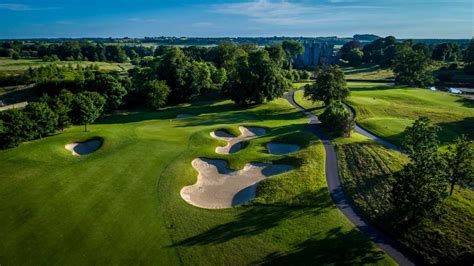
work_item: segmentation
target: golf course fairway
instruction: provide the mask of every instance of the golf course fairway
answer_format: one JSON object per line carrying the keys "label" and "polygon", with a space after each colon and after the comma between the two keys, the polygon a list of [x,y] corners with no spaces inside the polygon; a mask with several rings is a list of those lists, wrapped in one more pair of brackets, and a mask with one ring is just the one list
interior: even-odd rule
{"label": "golf course fairway", "polygon": [[[333,204],[328,194],[324,173],[324,149],[320,141],[304,127],[308,121],[305,116],[281,98],[269,103],[245,109],[230,102],[204,102],[184,105],[155,112],[124,113],[106,117],[89,127],[89,132],[83,132],[83,127],[73,127],[60,134],[25,143],[16,148],[0,151],[0,240],[0,261],[8,265],[66,264],[71,265],[99,264],[210,265],[231,265],[256,263],[329,264],[375,264],[394,265],[394,261],[381,251],[345,218]],[[256,198],[244,206],[222,210],[208,210],[195,207],[185,202],[180,195],[180,189],[196,183],[197,173],[190,163],[196,158],[225,159],[230,169],[240,169],[252,162],[285,164],[293,166],[294,170],[265,179],[258,185]],[[245,148],[234,154],[216,154],[215,147],[226,144],[210,136],[210,132],[223,129],[236,136],[240,135],[239,126],[266,128],[266,135],[248,141]],[[100,149],[85,156],[74,156],[64,148],[67,143],[84,141],[100,137],[103,141]],[[293,143],[302,149],[286,155],[271,155],[265,145],[271,141],[279,143]],[[178,114],[196,115],[183,119],[176,119]]]}

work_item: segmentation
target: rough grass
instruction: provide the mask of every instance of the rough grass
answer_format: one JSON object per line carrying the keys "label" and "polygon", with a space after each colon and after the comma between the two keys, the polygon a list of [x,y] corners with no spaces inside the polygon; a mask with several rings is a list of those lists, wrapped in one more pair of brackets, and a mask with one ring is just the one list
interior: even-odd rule
{"label": "rough grass", "polygon": [[474,101],[444,92],[413,88],[380,86],[379,84],[355,84],[349,83],[348,85],[351,89],[351,96],[346,101],[357,110],[357,122],[362,126],[372,132],[398,145],[402,142],[403,136],[402,132],[420,116],[425,116],[430,118],[435,124],[439,125],[442,129],[439,134],[442,144],[448,143],[461,134],[465,134],[474,140]]}
{"label": "rough grass", "polygon": [[398,152],[388,150],[376,143],[364,142],[336,146],[339,163],[339,171],[345,190],[352,198],[354,202],[370,220],[382,228],[405,247],[424,259],[427,263],[445,265],[457,265],[470,264],[474,258],[474,201],[474,191],[458,188],[452,197],[448,198],[445,204],[447,212],[440,220],[424,219],[420,223],[407,225],[400,227],[393,226],[399,219],[389,212],[392,205],[389,200],[390,182],[391,173],[400,170],[402,166],[408,159]]}
{"label": "rough grass", "polygon": [[78,61],[69,61],[49,62],[45,62],[41,59],[21,59],[15,60],[10,58],[0,57],[0,73],[7,74],[19,74],[29,69],[27,68],[35,68],[48,65],[49,64],[55,64],[66,67],[70,64],[75,67],[79,64],[83,67],[86,66],[95,65],[99,66],[100,70],[105,71],[126,71],[133,66],[129,63],[116,63],[100,62]]}
{"label": "rough grass", "polygon": [[[392,260],[379,250],[344,217],[331,202],[324,177],[324,151],[319,140],[304,130],[307,118],[281,98],[271,103],[246,109],[242,109],[229,102],[206,102],[172,108],[157,112],[134,112],[118,114],[103,119],[90,127],[90,132],[84,133],[81,127],[72,127],[61,134],[23,144],[17,148],[0,151],[0,244],[0,263],[16,265],[59,264],[159,264],[236,265],[256,263],[345,264],[395,264]],[[291,163],[298,168],[292,172],[271,178],[260,186],[255,203],[229,210],[205,210],[188,205],[179,195],[180,188],[195,183],[197,173],[191,166],[191,160],[197,157],[222,158],[228,160],[231,168],[239,169],[250,161]],[[244,149],[233,155],[220,155],[213,152],[218,142],[208,134],[213,130],[226,128],[235,133],[239,125],[260,126],[268,128],[268,134],[261,138],[251,140]],[[63,146],[68,143],[87,139],[98,136],[104,139],[102,147],[94,153],[81,157],[72,156]],[[272,140],[280,140],[301,145],[303,149],[290,156],[274,156],[266,151],[264,144]],[[180,113],[194,114],[199,116],[186,119],[173,119]]]}

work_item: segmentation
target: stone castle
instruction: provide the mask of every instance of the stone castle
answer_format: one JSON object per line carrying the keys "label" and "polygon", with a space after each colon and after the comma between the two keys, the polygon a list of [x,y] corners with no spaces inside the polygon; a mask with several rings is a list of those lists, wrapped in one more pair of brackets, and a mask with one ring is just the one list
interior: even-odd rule
{"label": "stone castle", "polygon": [[327,43],[324,43],[312,41],[306,41],[302,43],[304,47],[304,53],[298,56],[295,60],[295,66],[299,68],[305,68],[323,65],[334,64],[338,62],[339,58],[335,53],[334,46]]}

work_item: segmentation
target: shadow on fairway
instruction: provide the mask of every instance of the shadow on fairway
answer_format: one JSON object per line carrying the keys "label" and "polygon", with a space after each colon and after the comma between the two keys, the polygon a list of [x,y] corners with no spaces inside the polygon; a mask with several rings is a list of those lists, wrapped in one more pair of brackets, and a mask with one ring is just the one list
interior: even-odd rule
{"label": "shadow on fairway", "polygon": [[370,241],[364,241],[364,237],[358,230],[354,229],[344,232],[341,227],[338,227],[322,233],[319,232],[309,239],[294,245],[292,251],[285,253],[274,253],[269,255],[262,261],[256,264],[273,265],[304,265],[308,264],[321,265],[329,264],[344,265],[361,265],[372,264],[384,259],[384,252],[375,250]]}
{"label": "shadow on fairway", "polygon": [[458,102],[462,104],[462,106],[470,108],[474,108],[474,100],[469,99],[464,97],[463,97],[459,99],[455,102]]}
{"label": "shadow on fairway", "polygon": [[283,221],[309,216],[314,216],[316,220],[318,215],[335,208],[329,198],[326,187],[321,189],[313,193],[315,198],[315,205],[311,207],[266,207],[262,206],[258,207],[250,206],[240,208],[244,210],[232,221],[224,224],[218,225],[206,231],[178,242],[173,245],[174,247],[203,245],[223,243],[238,237],[252,236],[278,226]]}

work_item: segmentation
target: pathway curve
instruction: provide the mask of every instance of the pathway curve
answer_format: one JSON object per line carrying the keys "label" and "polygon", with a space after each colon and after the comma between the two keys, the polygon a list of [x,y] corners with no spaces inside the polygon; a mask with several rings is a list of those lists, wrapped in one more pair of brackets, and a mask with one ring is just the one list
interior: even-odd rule
{"label": "pathway curve", "polygon": [[307,115],[310,121],[308,127],[310,131],[320,138],[324,146],[326,154],[325,172],[329,193],[334,203],[337,207],[344,215],[349,220],[354,224],[372,241],[381,249],[394,259],[399,265],[416,265],[414,261],[405,254],[400,251],[400,246],[379,230],[368,223],[356,209],[351,202],[349,198],[344,192],[338,173],[338,169],[337,158],[334,146],[331,142],[329,137],[324,134],[319,126],[320,122],[316,116],[295,102],[294,97],[294,91],[284,94],[284,98],[289,101],[290,104]]}

